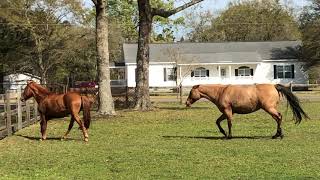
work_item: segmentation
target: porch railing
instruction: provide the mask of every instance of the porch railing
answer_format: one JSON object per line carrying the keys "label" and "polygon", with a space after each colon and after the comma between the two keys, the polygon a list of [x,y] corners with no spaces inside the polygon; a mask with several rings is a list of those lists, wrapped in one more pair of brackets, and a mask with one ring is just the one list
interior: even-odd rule
{"label": "porch railing", "polygon": [[123,79],[124,80],[112,80],[110,81],[111,87],[126,87],[127,85],[127,80]]}
{"label": "porch railing", "polygon": [[252,76],[234,76],[232,77],[197,77],[185,78],[183,81],[186,83],[202,82],[209,83],[216,83],[223,84],[228,83],[226,84],[233,83],[238,83],[236,84],[243,83],[252,83],[254,81],[254,77]]}

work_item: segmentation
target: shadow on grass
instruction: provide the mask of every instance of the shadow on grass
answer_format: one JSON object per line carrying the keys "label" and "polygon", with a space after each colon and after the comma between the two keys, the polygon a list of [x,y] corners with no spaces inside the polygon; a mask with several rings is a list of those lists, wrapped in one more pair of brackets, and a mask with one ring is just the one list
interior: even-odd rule
{"label": "shadow on grass", "polygon": [[[170,139],[201,139],[218,140],[229,140],[231,139],[226,139],[226,138],[221,136],[217,137],[213,136],[162,136],[163,138]],[[233,136],[232,139],[270,139],[270,140],[272,139],[271,136]]]}
{"label": "shadow on grass", "polygon": [[191,108],[183,107],[158,107],[158,109],[165,110],[193,110],[206,109],[210,109],[210,107],[189,107]]}
{"label": "shadow on grass", "polygon": [[[77,139],[69,138],[63,139],[60,137],[47,137],[47,139],[43,141],[49,141],[47,140],[51,141],[49,140],[56,141],[68,141],[81,140],[82,142],[82,139]],[[39,137],[30,136],[20,135],[14,135],[17,136],[21,137],[31,140],[39,141],[41,138]]]}

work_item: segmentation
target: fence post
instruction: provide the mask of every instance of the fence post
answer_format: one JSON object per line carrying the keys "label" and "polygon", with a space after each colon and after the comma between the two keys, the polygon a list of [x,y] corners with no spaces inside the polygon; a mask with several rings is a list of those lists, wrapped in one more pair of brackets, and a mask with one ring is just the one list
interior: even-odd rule
{"label": "fence post", "polygon": [[125,99],[127,108],[126,106],[127,109],[130,105],[129,104],[129,89],[127,85],[126,88],[126,94]]}
{"label": "fence post", "polygon": [[23,129],[22,128],[22,104],[20,100],[21,96],[21,90],[22,89],[18,88],[17,95],[17,107],[18,113],[17,111],[18,115],[18,123],[17,130]]}
{"label": "fence post", "polygon": [[7,132],[8,136],[12,135],[11,119],[11,109],[10,98],[10,94],[8,90],[6,93],[6,124]]}
{"label": "fence post", "polygon": [[26,102],[26,122],[28,126],[30,123],[30,103],[28,99]]}
{"label": "fence post", "polygon": [[38,119],[38,105],[35,99],[33,100],[34,106],[34,121],[35,123]]}
{"label": "fence post", "polygon": [[180,91],[179,89],[180,97],[180,104],[183,104],[183,97],[182,99],[183,93],[183,88],[181,83],[179,87]]}
{"label": "fence post", "polygon": [[176,96],[177,100],[179,100],[180,92],[180,86],[176,85],[175,90],[176,90],[175,93],[176,91]]}
{"label": "fence post", "polygon": [[63,86],[64,90],[64,93],[67,93],[68,92],[67,87],[67,85],[65,85]]}

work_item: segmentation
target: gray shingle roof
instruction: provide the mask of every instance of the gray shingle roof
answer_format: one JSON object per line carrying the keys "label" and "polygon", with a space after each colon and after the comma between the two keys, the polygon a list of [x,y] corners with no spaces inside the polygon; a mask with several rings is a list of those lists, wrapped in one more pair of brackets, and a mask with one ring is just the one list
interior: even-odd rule
{"label": "gray shingle roof", "polygon": [[[175,59],[179,59],[179,64],[196,63],[221,63],[226,62],[230,63],[251,62],[260,62],[264,60],[274,60],[295,59],[294,55],[290,55],[290,51],[294,51],[301,43],[300,41],[278,41],[274,42],[237,42],[215,43],[183,43],[161,44],[150,44],[150,62],[175,62]],[[125,63],[136,63],[137,44],[124,44],[123,46]],[[178,56],[180,58],[173,58]]]}

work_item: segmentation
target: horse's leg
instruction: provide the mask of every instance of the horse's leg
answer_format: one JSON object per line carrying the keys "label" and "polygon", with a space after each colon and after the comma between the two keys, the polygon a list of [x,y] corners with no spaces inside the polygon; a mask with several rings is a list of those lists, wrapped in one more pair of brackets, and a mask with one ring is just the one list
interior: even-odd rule
{"label": "horse's leg", "polygon": [[66,139],[72,128],[74,124],[75,119],[72,115],[71,118],[68,128],[68,130],[67,131],[63,137],[63,139]]}
{"label": "horse's leg", "polygon": [[41,140],[45,140],[47,137],[46,133],[47,125],[47,121],[45,117],[45,115],[41,114],[40,116],[41,120],[40,122],[40,126],[41,136],[42,134]]}
{"label": "horse's leg", "polygon": [[264,110],[267,112],[276,120],[277,124],[277,130],[276,134],[272,137],[274,139],[278,137],[283,138],[284,135],[282,133],[281,122],[282,124],[282,117],[281,113],[276,110],[275,108],[272,108]]}
{"label": "horse's leg", "polygon": [[79,125],[83,133],[84,138],[84,142],[85,140],[87,143],[88,139],[88,134],[83,122],[80,120],[80,117],[78,113],[72,112],[71,114],[72,116]]}
{"label": "horse's leg", "polygon": [[232,118],[233,112],[232,114],[232,109],[230,108],[231,109],[226,109],[225,108],[224,113],[227,119],[228,127],[229,132],[227,138],[230,139],[232,138],[232,134],[231,127],[232,129],[232,124],[231,120],[232,122]]}
{"label": "horse's leg", "polygon": [[216,121],[216,123],[221,133],[226,137],[227,137],[227,135],[224,130],[221,126],[221,124],[220,123],[227,118],[226,117],[223,113]]}

